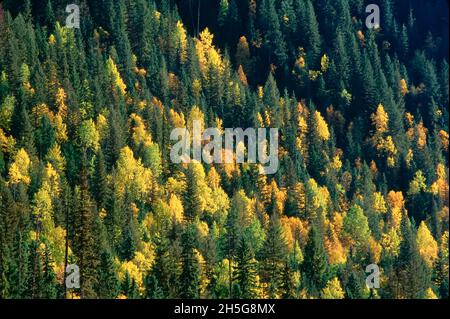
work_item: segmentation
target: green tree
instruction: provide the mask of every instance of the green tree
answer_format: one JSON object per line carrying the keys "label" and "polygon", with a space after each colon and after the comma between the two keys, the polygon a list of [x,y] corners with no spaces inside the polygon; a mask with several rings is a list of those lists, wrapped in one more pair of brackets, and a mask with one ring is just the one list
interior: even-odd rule
{"label": "green tree", "polygon": [[199,298],[200,288],[200,267],[197,256],[195,250],[196,243],[195,242],[195,234],[193,233],[193,229],[189,227],[183,235],[182,248],[182,271],[180,279],[180,297],[186,299],[195,299]]}
{"label": "green tree", "polygon": [[303,273],[302,282],[303,286],[307,289],[310,295],[314,296],[318,296],[320,291],[325,287],[329,276],[329,270],[328,257],[325,250],[322,237],[319,226],[313,224],[309,233],[307,243],[304,252],[304,260],[302,264],[302,275]]}
{"label": "green tree", "polygon": [[263,261],[262,266],[263,272],[261,280],[267,285],[267,293],[270,298],[276,298],[281,296],[282,292],[281,287],[282,285],[283,273],[282,273],[284,262],[287,256],[287,245],[280,218],[277,214],[273,214],[270,220],[269,227],[266,240],[261,251]]}
{"label": "green tree", "polygon": [[239,287],[239,294],[234,293],[233,295],[238,298],[247,299],[252,299],[256,297],[256,290],[258,289],[257,274],[257,263],[254,255],[253,248],[246,237],[242,236],[239,247],[237,253],[236,260],[236,264],[234,272],[234,281]]}

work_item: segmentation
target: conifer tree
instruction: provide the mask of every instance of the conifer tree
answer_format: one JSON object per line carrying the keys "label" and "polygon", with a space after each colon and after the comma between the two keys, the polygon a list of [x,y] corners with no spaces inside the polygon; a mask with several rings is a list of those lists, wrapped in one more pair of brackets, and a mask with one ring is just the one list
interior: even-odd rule
{"label": "conifer tree", "polygon": [[88,178],[85,163],[81,163],[82,166],[80,180],[79,197],[77,205],[75,224],[74,250],[78,260],[78,265],[80,269],[80,292],[82,298],[92,298],[96,296],[95,288],[98,279],[96,270],[99,264],[97,250],[96,227],[97,218],[95,209],[92,204],[91,198],[88,186]]}
{"label": "conifer tree", "polygon": [[266,240],[262,249],[263,265],[263,273],[262,280],[267,286],[267,295],[271,298],[275,298],[281,295],[282,278],[283,274],[282,275],[283,264],[286,258],[287,252],[287,246],[280,220],[280,218],[277,214],[273,214],[270,221]]}
{"label": "conifer tree", "polygon": [[237,252],[236,261],[236,268],[234,272],[234,281],[239,287],[239,294],[232,294],[236,297],[244,299],[251,299],[256,297],[258,287],[257,286],[257,273],[256,262],[252,246],[251,245],[246,237],[242,236],[239,247]]}
{"label": "conifer tree", "polygon": [[325,287],[329,274],[328,258],[325,250],[319,226],[313,224],[309,233],[304,255],[304,260],[302,264],[302,271],[303,277],[302,282],[303,286],[307,289],[310,295],[315,296]]}
{"label": "conifer tree", "polygon": [[199,298],[199,294],[200,290],[199,286],[200,284],[200,268],[197,257],[195,251],[195,239],[194,234],[190,226],[183,235],[183,239],[182,246],[183,250],[182,255],[182,271],[180,279],[180,297],[187,299],[194,299]]}

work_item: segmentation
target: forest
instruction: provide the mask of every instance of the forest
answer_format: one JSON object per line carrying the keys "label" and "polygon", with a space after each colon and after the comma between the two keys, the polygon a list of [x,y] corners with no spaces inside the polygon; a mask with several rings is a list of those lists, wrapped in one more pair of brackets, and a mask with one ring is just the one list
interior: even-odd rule
{"label": "forest", "polygon": [[[0,299],[445,299],[449,297],[449,2],[444,0],[4,0],[0,1]],[[173,163],[169,156],[174,143],[169,137],[174,128],[191,127],[194,120],[206,128],[279,128],[278,171],[271,175],[260,174],[259,163]],[[377,4],[380,10],[380,28],[366,27],[366,5]],[[79,6],[79,28],[68,27],[66,7],[73,3]],[[366,268],[371,265],[379,269],[379,287],[368,286]],[[68,267],[79,269],[79,286],[67,286]]]}

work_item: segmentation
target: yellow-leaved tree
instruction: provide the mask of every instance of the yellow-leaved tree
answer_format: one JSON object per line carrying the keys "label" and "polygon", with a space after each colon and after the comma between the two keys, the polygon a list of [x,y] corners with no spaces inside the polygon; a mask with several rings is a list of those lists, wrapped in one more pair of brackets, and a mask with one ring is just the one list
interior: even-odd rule
{"label": "yellow-leaved tree", "polygon": [[325,141],[329,140],[330,136],[330,134],[327,123],[326,122],[319,111],[315,111],[314,118],[314,122],[316,125],[316,130],[319,137],[321,139],[324,141]]}
{"label": "yellow-leaved tree", "polygon": [[176,43],[175,45],[178,51],[180,61],[183,65],[187,60],[188,55],[187,54],[188,43],[187,38],[187,33],[182,22],[181,21],[177,21],[175,31],[175,35]]}
{"label": "yellow-leaved tree", "polygon": [[145,168],[140,160],[135,159],[132,150],[128,147],[124,147],[120,152],[119,158],[117,162],[117,167],[115,173],[114,179],[117,191],[119,196],[124,196],[126,189],[133,200],[138,200],[136,199],[144,200],[149,194],[153,187],[153,177],[150,170]]}
{"label": "yellow-leaved tree", "polygon": [[134,113],[130,115],[130,121],[129,119],[131,130],[131,136],[133,143],[136,147],[142,144],[142,145],[147,147],[152,145],[152,139],[150,133],[147,132],[144,122],[140,116]]}
{"label": "yellow-leaved tree", "polygon": [[213,42],[214,36],[207,27],[205,30],[200,33],[200,38],[196,40],[196,49],[199,61],[201,71],[205,78],[207,78],[207,71],[209,67],[213,67],[217,72],[222,73],[224,69],[224,62],[223,62],[219,51],[214,47]]}
{"label": "yellow-leaved tree", "polygon": [[344,299],[345,295],[340,282],[338,278],[334,276],[334,278],[328,281],[326,287],[322,290],[322,294],[321,295],[323,299]]}
{"label": "yellow-leaved tree", "polygon": [[409,93],[409,91],[407,83],[405,79],[401,79],[399,85],[400,91],[403,96],[404,96]]}
{"label": "yellow-leaved tree", "polygon": [[401,222],[403,217],[406,212],[404,206],[405,203],[402,191],[397,192],[393,191],[390,191],[387,196],[387,201],[389,210],[388,217],[388,225],[396,230],[400,229]]}
{"label": "yellow-leaved tree", "polygon": [[419,252],[422,257],[426,263],[430,268],[434,266],[433,265],[438,256],[438,245],[424,221],[422,221],[418,229],[416,237],[417,244]]}
{"label": "yellow-leaved tree", "polygon": [[27,185],[29,185],[31,181],[29,174],[29,170],[31,163],[30,159],[27,152],[22,148],[21,148],[14,157],[14,160],[9,169],[9,182],[12,184],[17,184],[21,182]]}
{"label": "yellow-leaved tree", "polygon": [[382,104],[379,104],[375,113],[371,115],[372,124],[375,128],[374,134],[371,139],[372,144],[377,151],[378,156],[386,159],[387,167],[394,167],[396,163],[396,157],[398,152],[395,144],[392,137],[388,134],[389,130],[389,117]]}
{"label": "yellow-leaved tree", "polygon": [[111,57],[109,57],[106,63],[106,73],[111,84],[114,92],[118,91],[119,92],[123,95],[125,95],[127,87],[122,79],[117,67],[117,66],[114,61]]}
{"label": "yellow-leaved tree", "polygon": [[49,164],[46,175],[53,175],[45,177],[42,185],[38,191],[34,195],[32,207],[32,213],[36,222],[36,230],[31,233],[34,239],[45,244],[49,249],[54,263],[52,263],[53,268],[59,278],[61,278],[64,270],[65,244],[66,231],[61,227],[55,225],[53,218],[53,211],[52,196],[54,196],[53,191],[57,191],[57,187],[52,179],[56,178],[59,179],[56,172],[52,170],[51,165]]}

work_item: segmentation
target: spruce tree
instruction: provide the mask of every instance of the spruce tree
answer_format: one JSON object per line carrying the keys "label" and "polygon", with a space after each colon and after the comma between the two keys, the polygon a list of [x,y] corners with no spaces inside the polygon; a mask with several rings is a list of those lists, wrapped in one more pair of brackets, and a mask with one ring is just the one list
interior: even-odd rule
{"label": "spruce tree", "polygon": [[263,273],[262,280],[267,286],[267,294],[271,299],[281,295],[282,278],[283,274],[282,273],[284,262],[287,256],[287,244],[284,235],[279,215],[277,214],[272,214],[270,221],[266,240],[262,249],[262,258],[263,262],[262,265]]}
{"label": "spruce tree", "polygon": [[76,210],[75,225],[74,251],[77,257],[77,264],[80,269],[80,290],[81,298],[91,298],[96,297],[95,287],[98,279],[97,274],[97,269],[99,262],[98,250],[97,247],[98,241],[96,233],[97,229],[96,225],[98,216],[93,206],[88,186],[88,174],[84,158],[81,169],[80,179],[79,196]]}
{"label": "spruce tree", "polygon": [[196,299],[200,297],[200,267],[197,256],[195,250],[196,245],[195,240],[195,233],[194,235],[193,230],[190,226],[183,235],[182,248],[182,271],[180,279],[180,297],[186,299]]}
{"label": "spruce tree", "polygon": [[318,296],[319,292],[325,287],[329,276],[329,267],[328,260],[319,226],[313,224],[310,230],[307,243],[304,252],[304,260],[302,264],[302,284],[308,291],[311,296]]}
{"label": "spruce tree", "polygon": [[236,264],[234,272],[234,282],[239,285],[239,294],[233,293],[234,297],[245,299],[252,299],[256,297],[257,283],[257,266],[252,246],[251,245],[246,237],[242,236],[239,247],[237,253],[236,260]]}

